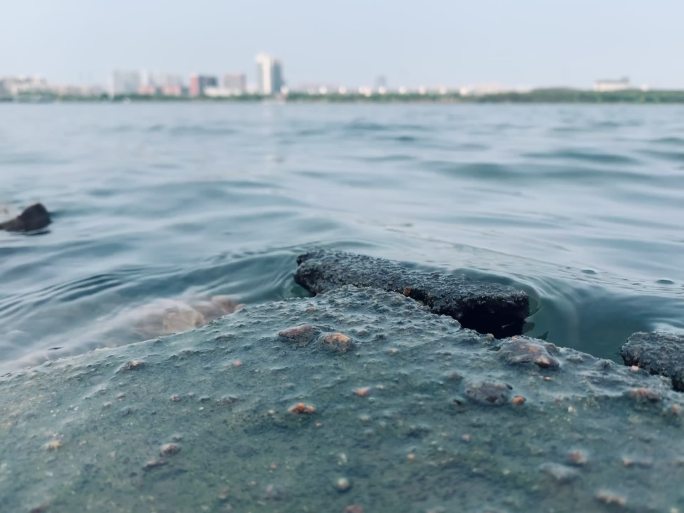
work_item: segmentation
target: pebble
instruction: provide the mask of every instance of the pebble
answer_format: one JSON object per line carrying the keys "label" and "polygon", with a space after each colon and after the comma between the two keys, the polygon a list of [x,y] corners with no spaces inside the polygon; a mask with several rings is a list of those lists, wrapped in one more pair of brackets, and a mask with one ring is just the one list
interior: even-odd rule
{"label": "pebble", "polygon": [[597,492],[595,496],[596,500],[604,504],[622,507],[625,507],[627,502],[625,497],[614,493],[608,490],[602,489]]}
{"label": "pebble", "polygon": [[500,406],[508,403],[510,394],[511,387],[502,383],[491,381],[481,381],[477,382],[472,382],[467,385],[465,389],[465,395],[474,402],[485,405],[494,406]]}
{"label": "pebble", "polygon": [[572,481],[578,477],[579,475],[578,471],[574,468],[561,464],[548,462],[550,463],[545,463],[540,466],[540,470],[553,478],[556,482],[564,484]]}
{"label": "pebble", "polygon": [[54,439],[47,442],[45,446],[47,450],[52,451],[56,450],[62,447],[62,442],[58,439]]}
{"label": "pebble", "polygon": [[360,387],[354,389],[354,394],[359,397],[366,397],[370,394],[371,388],[369,387]]}
{"label": "pebble", "polygon": [[533,363],[541,368],[548,369],[556,369],[560,367],[559,361],[550,355],[546,347],[540,343],[531,341],[521,337],[516,337],[510,341],[503,344],[498,354],[508,364],[514,365],[518,364]]}
{"label": "pebble", "polygon": [[166,465],[168,463],[166,460],[159,458],[155,458],[148,460],[143,467],[143,470],[149,470],[162,466]]}
{"label": "pebble", "polygon": [[121,370],[127,371],[134,370],[138,370],[144,367],[146,363],[142,360],[135,360],[135,359],[127,362],[122,366]]}
{"label": "pebble", "polygon": [[288,410],[290,413],[297,414],[312,414],[316,412],[315,406],[301,402],[299,402],[289,407]]}
{"label": "pebble", "polygon": [[357,504],[351,504],[344,508],[344,513],[364,513],[364,509],[361,505]]}
{"label": "pebble", "polygon": [[178,453],[181,449],[180,445],[179,445],[175,443],[166,443],[161,446],[159,451],[161,456],[173,455]]}
{"label": "pebble", "polygon": [[322,336],[321,340],[322,346],[333,352],[342,353],[346,353],[354,348],[354,344],[351,337],[339,332],[335,332],[331,333],[327,333]]}
{"label": "pebble", "polygon": [[511,401],[513,405],[519,406],[524,404],[526,402],[526,398],[523,396],[519,395],[515,395],[512,399]]}
{"label": "pebble", "polygon": [[297,345],[298,346],[306,346],[318,336],[320,330],[311,324],[302,324],[288,328],[287,328],[278,332],[278,336],[282,341]]}
{"label": "pebble", "polygon": [[588,454],[584,451],[580,449],[575,449],[567,452],[567,460],[570,464],[578,466],[585,466],[588,462]]}
{"label": "pebble", "polygon": [[351,483],[348,478],[344,477],[341,477],[336,480],[335,484],[335,488],[340,492],[344,492],[348,491],[351,487]]}
{"label": "pebble", "polygon": [[653,466],[653,461],[650,459],[641,457],[633,456],[623,456],[621,459],[624,466],[628,468],[633,467],[649,468]]}
{"label": "pebble", "polygon": [[648,388],[641,387],[639,388],[633,388],[627,391],[626,390],[626,395],[631,398],[639,402],[652,402],[650,403],[658,402],[662,399],[660,394],[656,391]]}

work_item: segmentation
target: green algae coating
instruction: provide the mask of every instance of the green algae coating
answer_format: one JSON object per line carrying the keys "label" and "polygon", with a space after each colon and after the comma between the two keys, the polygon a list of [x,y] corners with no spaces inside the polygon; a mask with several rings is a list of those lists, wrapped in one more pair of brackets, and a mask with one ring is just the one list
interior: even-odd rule
{"label": "green algae coating", "polygon": [[[192,332],[70,358],[0,379],[0,511],[17,512],[202,512],[335,512],[359,504],[366,512],[509,511],[684,511],[684,441],[681,412],[684,402],[664,379],[542,342],[519,337],[512,346],[461,328],[454,319],[432,315],[425,307],[398,294],[346,287],[323,295],[248,308]],[[348,352],[329,351],[319,338],[305,345],[288,343],[278,332],[306,323],[323,332],[341,332],[351,337],[355,346]],[[294,414],[287,409],[299,402],[316,407],[314,413]],[[539,355],[552,357],[559,365],[546,368],[535,362]],[[366,396],[353,393],[360,387],[371,387]],[[581,451],[582,457],[568,458],[568,451]],[[527,349],[536,357],[515,357]],[[487,391],[496,391],[495,401],[488,401]]]}

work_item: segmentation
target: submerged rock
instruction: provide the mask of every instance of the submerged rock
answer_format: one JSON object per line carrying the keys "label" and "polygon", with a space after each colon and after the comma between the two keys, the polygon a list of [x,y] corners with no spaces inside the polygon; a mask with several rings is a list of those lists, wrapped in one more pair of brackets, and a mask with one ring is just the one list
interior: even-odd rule
{"label": "submerged rock", "polygon": [[363,287],[372,287],[387,291],[397,292],[427,305],[433,313],[450,316],[458,320],[463,326],[484,333],[491,333],[498,337],[521,334],[524,322],[529,313],[529,298],[525,292],[512,287],[473,279],[461,274],[420,271],[397,262],[367,256],[334,251],[319,250],[300,255],[296,261],[299,265],[295,275],[295,281],[314,294],[325,292],[344,285],[353,285]]}
{"label": "submerged rock", "polygon": [[48,226],[51,222],[50,216],[46,208],[41,203],[37,203],[28,207],[19,215],[16,218],[0,223],[0,230],[19,232],[23,232],[39,230]]}
{"label": "submerged rock", "polygon": [[655,332],[650,333],[644,332],[637,332],[630,336],[626,344],[622,346],[620,353],[626,365],[634,365],[645,369],[653,374],[659,374],[671,378],[674,390],[684,391],[684,335]]}
{"label": "submerged rock", "polygon": [[[0,378],[0,511],[25,512],[39,507],[50,513],[180,511],[371,511],[379,513],[441,511],[510,511],[599,512],[625,504],[632,511],[673,511],[681,507],[684,473],[683,398],[660,377],[631,371],[570,349],[556,348],[551,353],[559,368],[508,364],[505,341],[498,344],[400,294],[345,286],[311,299],[296,299],[251,307],[190,332],[67,358]],[[354,351],[339,353],[323,350],[320,339],[304,344],[296,343],[299,334],[319,332],[353,336]],[[373,395],[364,399],[351,392],[355,387],[373,383]],[[654,391],[659,401],[632,399],[635,390]],[[545,342],[526,338],[527,343],[548,348]],[[527,398],[523,406],[514,404],[515,395]],[[649,465],[625,465],[625,461],[647,461]],[[295,344],[283,339],[281,333],[294,335]],[[129,362],[146,362],[129,372]]]}

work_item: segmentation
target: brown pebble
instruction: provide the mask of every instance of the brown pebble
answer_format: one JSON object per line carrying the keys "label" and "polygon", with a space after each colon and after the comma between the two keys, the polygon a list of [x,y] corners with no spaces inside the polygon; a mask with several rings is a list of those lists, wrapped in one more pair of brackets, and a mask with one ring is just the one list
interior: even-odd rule
{"label": "brown pebble", "polygon": [[240,359],[236,359],[231,362],[231,363],[233,367],[241,367],[243,364],[241,360]]}
{"label": "brown pebble", "polygon": [[608,490],[599,490],[595,496],[596,500],[604,504],[609,505],[613,505],[621,507],[626,507],[626,499],[622,496],[614,493]]}
{"label": "brown pebble", "polygon": [[334,352],[343,353],[350,351],[355,347],[351,337],[339,332],[334,332],[332,333],[323,334],[321,341],[324,348]]}
{"label": "brown pebble", "polygon": [[288,412],[295,414],[312,414],[316,412],[316,408],[312,405],[301,402],[295,404],[288,408]]}
{"label": "brown pebble", "polygon": [[62,447],[62,442],[58,439],[54,439],[47,442],[45,446],[47,450],[52,451],[56,450]]}
{"label": "brown pebble", "polygon": [[278,335],[283,341],[294,344],[298,346],[306,346],[318,336],[320,330],[310,324],[302,324],[288,328],[287,328],[278,332]]}
{"label": "brown pebble", "polygon": [[642,387],[638,388],[632,388],[625,393],[631,398],[639,402],[659,402],[661,399],[661,395],[657,391],[647,388]]}
{"label": "brown pebble", "polygon": [[354,394],[359,397],[366,397],[370,394],[371,388],[369,387],[359,387],[354,389]]}
{"label": "brown pebble", "polygon": [[520,395],[516,395],[511,399],[512,404],[518,406],[522,405],[526,402],[526,398],[524,396]]}
{"label": "brown pebble", "polygon": [[567,460],[570,464],[578,466],[585,466],[588,462],[588,456],[586,452],[580,449],[575,449],[567,452]]}
{"label": "brown pebble", "polygon": [[177,394],[173,394],[172,396],[171,394],[170,400],[174,402],[178,402],[181,401],[181,396]]}
{"label": "brown pebble", "polygon": [[509,341],[504,343],[497,354],[507,363],[511,365],[525,364],[532,363],[543,369],[558,369],[560,365],[559,361],[549,354],[549,347],[525,337],[515,337]]}
{"label": "brown pebble", "polygon": [[361,505],[357,504],[351,504],[353,505],[349,505],[344,509],[344,513],[364,513],[364,509]]}
{"label": "brown pebble", "polygon": [[167,444],[163,444],[160,448],[160,455],[162,456],[173,455],[178,453],[181,449],[180,445],[179,445],[175,443],[165,443]]}

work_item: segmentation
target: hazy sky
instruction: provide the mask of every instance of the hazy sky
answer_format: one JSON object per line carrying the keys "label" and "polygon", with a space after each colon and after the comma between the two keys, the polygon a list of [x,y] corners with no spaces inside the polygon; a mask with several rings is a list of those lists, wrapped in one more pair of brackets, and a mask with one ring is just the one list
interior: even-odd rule
{"label": "hazy sky", "polygon": [[264,50],[282,59],[288,84],[317,83],[371,85],[377,76],[384,75],[391,86],[450,85],[497,83],[511,86],[562,85],[589,86],[597,78],[629,76],[636,85],[684,87],[684,0],[348,0],[344,2],[301,0],[3,0],[0,12],[0,74],[40,74],[55,82],[104,83],[112,69],[144,69],[188,74],[193,71],[217,73],[245,71],[250,81],[254,81],[254,54]]}

